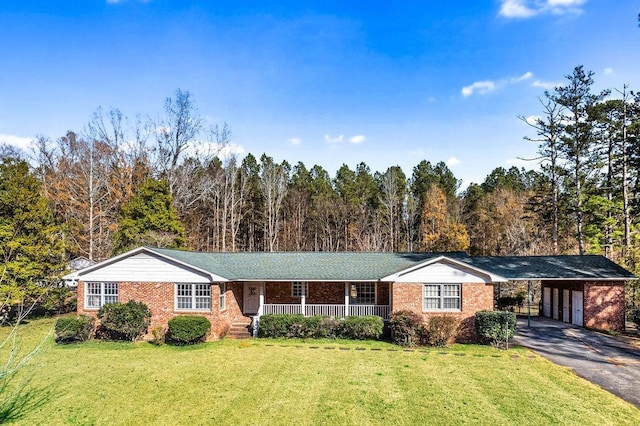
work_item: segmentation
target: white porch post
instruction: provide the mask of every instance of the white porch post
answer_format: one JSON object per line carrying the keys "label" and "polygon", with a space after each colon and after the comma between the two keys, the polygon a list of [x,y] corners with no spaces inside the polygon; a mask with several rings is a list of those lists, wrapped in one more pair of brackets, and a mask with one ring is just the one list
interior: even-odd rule
{"label": "white porch post", "polygon": [[345,294],[344,292],[345,300],[345,317],[348,316],[349,316],[349,301],[350,287],[348,282],[345,282]]}
{"label": "white porch post", "polygon": [[309,283],[304,282],[300,284],[302,285],[301,293],[301,299],[300,297],[301,305],[301,311],[302,315],[306,316],[306,291],[308,284]]}
{"label": "white porch post", "polygon": [[259,303],[258,316],[260,316],[263,314],[264,304],[264,299],[265,299],[264,295],[265,289],[264,290],[265,283],[260,283],[259,286]]}

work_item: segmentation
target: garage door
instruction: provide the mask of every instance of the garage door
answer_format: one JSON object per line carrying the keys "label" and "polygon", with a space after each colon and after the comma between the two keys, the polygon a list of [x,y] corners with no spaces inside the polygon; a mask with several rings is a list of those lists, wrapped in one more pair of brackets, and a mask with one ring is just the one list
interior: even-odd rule
{"label": "garage door", "polygon": [[580,326],[583,326],[583,292],[579,291],[572,291],[572,324]]}
{"label": "garage door", "polygon": [[570,295],[570,291],[566,289],[563,290],[562,304],[563,322],[569,323],[570,319],[569,301]]}
{"label": "garage door", "polygon": [[543,290],[543,316],[548,317],[552,316],[551,315],[551,289],[548,287],[544,287]]}
{"label": "garage door", "polygon": [[559,320],[559,289],[554,287],[553,292],[553,299],[552,303],[553,309],[553,319]]}

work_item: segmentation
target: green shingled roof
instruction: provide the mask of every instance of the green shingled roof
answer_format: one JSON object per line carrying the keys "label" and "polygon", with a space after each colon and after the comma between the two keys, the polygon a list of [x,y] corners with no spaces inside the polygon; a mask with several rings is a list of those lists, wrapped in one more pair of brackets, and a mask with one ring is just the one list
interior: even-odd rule
{"label": "green shingled roof", "polygon": [[511,280],[570,280],[574,279],[589,280],[630,280],[637,279],[633,274],[605,257],[596,255],[566,255],[562,256],[504,256],[482,257],[469,257],[466,262],[479,268],[484,269]]}
{"label": "green shingled roof", "polygon": [[465,263],[470,266],[510,280],[572,279],[593,280],[620,280],[637,279],[631,273],[603,256],[515,256],[471,257],[461,252],[441,253],[325,252],[287,252],[211,253],[193,252],[169,249],[149,248],[149,250],[200,269],[223,277],[229,280],[302,281],[366,281],[377,280],[441,256]]}
{"label": "green shingled roof", "polygon": [[276,252],[204,253],[167,249],[149,248],[153,251],[198,268],[221,276],[230,280],[335,281],[365,281],[376,280],[443,255],[456,260],[469,257],[463,253],[420,253],[346,252]]}

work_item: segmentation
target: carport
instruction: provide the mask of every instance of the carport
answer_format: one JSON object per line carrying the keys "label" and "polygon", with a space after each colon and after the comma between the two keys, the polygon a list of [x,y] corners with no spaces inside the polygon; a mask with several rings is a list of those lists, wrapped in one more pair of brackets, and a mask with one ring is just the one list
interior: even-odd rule
{"label": "carport", "polygon": [[489,270],[512,281],[537,281],[541,282],[542,302],[541,316],[583,327],[605,330],[624,331],[625,321],[625,281],[638,279],[633,274],[605,257],[594,255],[585,256],[507,256],[473,257],[472,262],[479,267]]}

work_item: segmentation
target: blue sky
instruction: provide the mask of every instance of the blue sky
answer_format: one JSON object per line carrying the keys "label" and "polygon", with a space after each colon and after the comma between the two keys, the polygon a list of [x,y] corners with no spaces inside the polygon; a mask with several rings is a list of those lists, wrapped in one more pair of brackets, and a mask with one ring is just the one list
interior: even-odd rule
{"label": "blue sky", "polygon": [[154,117],[161,113],[164,100],[179,88],[192,92],[200,113],[213,123],[227,122],[232,127],[234,148],[242,155],[267,153],[279,161],[323,165],[332,175],[344,162],[351,167],[364,160],[375,172],[399,164],[408,176],[420,160],[445,161],[463,182],[481,182],[494,167],[536,166],[517,159],[535,156],[536,145],[522,139],[531,132],[516,116],[532,116],[541,112],[537,98],[580,64],[595,72],[596,88],[621,88],[624,83],[640,91],[640,29],[637,22],[640,0],[484,0],[379,2],[375,1],[247,1],[89,0],[43,1],[4,0],[0,1],[0,140],[21,145],[39,134],[59,138],[69,129],[81,132],[98,106],[119,108],[130,117],[140,114]]}

